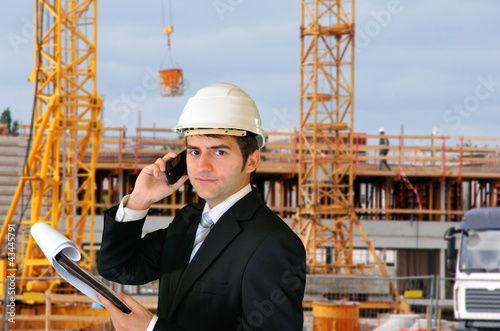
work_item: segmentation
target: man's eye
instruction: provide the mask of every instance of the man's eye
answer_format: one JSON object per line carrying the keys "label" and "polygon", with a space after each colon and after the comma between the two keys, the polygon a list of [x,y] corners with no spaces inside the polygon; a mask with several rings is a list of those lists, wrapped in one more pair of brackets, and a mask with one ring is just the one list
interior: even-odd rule
{"label": "man's eye", "polygon": [[216,155],[221,156],[225,154],[226,152],[221,150],[217,150],[215,153]]}
{"label": "man's eye", "polygon": [[195,150],[191,150],[190,152],[189,150],[189,154],[193,156],[195,156],[199,154],[199,151]]}

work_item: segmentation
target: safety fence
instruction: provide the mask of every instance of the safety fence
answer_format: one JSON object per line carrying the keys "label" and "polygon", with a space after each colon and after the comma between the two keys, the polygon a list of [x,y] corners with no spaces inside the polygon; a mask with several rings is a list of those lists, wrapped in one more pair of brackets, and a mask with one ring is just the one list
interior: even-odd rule
{"label": "safety fence", "polygon": [[[303,303],[304,309],[304,331],[393,331],[454,330],[455,323],[453,315],[453,279],[434,276],[408,277],[354,276],[318,275],[307,275],[306,291]],[[0,291],[2,299],[2,331],[9,330],[113,330],[108,313],[103,307],[82,294],[70,294],[58,293],[57,289],[51,291],[16,294],[17,289],[15,285],[24,279],[8,279],[0,284]],[[157,282],[142,286],[126,286],[110,283],[111,288],[131,295],[142,304],[152,311],[156,310],[158,290]],[[55,278],[38,278],[39,281],[52,280]],[[496,291],[490,295],[499,295]],[[396,290],[399,297],[394,296]]]}
{"label": "safety fence", "polygon": [[336,330],[341,331],[399,331],[448,330],[454,325],[452,311],[451,300],[445,296],[441,297],[447,291],[441,291],[441,282],[445,287],[450,285],[436,276],[412,277],[351,276],[317,275],[308,275],[304,303],[306,310],[306,317],[305,330],[316,331]]}
{"label": "safety fence", "polygon": [[[420,173],[424,172],[443,179],[451,174],[459,178],[470,176],[476,177],[478,173],[487,173],[491,177],[499,178],[500,150],[499,145],[500,137],[476,137],[424,135],[384,135],[390,142],[387,156],[380,156],[379,135],[362,133],[354,133],[352,138],[346,134],[338,136],[333,133],[329,135],[323,135],[316,145],[319,159],[330,160],[337,157],[331,151],[332,144],[352,145],[354,173],[370,171],[374,170],[381,159],[385,159],[394,166],[395,173],[400,176],[397,169],[402,168],[415,170]],[[124,127],[104,127],[102,133],[97,167],[103,169],[117,169],[128,168],[137,171],[166,153],[169,150],[178,150],[184,147],[184,140],[177,134],[172,133],[170,129],[137,127],[134,135],[127,136],[128,129]],[[261,151],[262,160],[259,172],[296,174],[298,163],[298,131],[291,129],[287,131],[265,131],[266,146]],[[304,133],[304,138],[308,141],[313,141],[314,133]]]}

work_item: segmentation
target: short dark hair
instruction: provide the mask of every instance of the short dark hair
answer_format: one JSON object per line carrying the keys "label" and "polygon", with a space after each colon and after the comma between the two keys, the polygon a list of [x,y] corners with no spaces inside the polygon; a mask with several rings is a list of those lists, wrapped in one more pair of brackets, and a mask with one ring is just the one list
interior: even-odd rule
{"label": "short dark hair", "polygon": [[[249,156],[254,152],[259,149],[257,138],[256,140],[257,135],[251,132],[247,131],[247,134],[244,136],[229,136],[235,138],[243,157],[242,172],[244,169]],[[216,138],[227,137],[227,135],[207,134],[206,137]],[[186,146],[187,144],[187,136],[186,138]]]}
{"label": "short dark hair", "polygon": [[258,146],[258,142],[256,138],[256,134],[249,132],[248,131],[246,136],[235,136],[235,138],[241,151],[243,157],[243,168],[248,159],[249,156],[254,152],[259,149]]}

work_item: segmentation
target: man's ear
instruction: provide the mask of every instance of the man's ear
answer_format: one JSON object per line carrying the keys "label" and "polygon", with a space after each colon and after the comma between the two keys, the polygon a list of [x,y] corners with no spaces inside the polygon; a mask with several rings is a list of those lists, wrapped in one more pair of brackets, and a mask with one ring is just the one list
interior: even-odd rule
{"label": "man's ear", "polygon": [[245,168],[245,172],[248,173],[252,173],[256,168],[260,162],[260,152],[259,150],[255,150],[253,153],[248,156],[247,163]]}

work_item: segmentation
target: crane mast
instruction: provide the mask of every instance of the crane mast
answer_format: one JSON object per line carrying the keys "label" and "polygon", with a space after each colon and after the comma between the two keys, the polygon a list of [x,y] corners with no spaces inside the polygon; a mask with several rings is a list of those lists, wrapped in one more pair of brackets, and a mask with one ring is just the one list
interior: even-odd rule
{"label": "crane mast", "polygon": [[[80,246],[82,257],[82,265],[89,270],[94,261],[93,247],[95,190],[95,173],[102,126],[99,117],[102,101],[97,92],[96,75],[97,5],[96,0],[37,0],[35,19],[35,67],[29,79],[35,83],[35,101],[32,124],[29,156],[2,229],[0,240],[2,245],[8,225],[18,223],[23,232],[22,255],[22,277],[36,277],[49,275],[52,271],[50,264],[29,234],[30,227],[38,222],[46,222]],[[19,222],[12,220],[23,190],[27,185],[31,188],[30,217]],[[20,284],[21,292],[26,284]],[[89,231],[85,234],[86,226]],[[85,245],[87,249],[81,249]]]}
{"label": "crane mast", "polygon": [[308,265],[310,273],[352,273],[355,267],[352,260],[352,236],[354,211],[353,200],[353,110],[354,94],[353,90],[354,72],[354,0],[317,1],[301,0],[301,60],[300,93],[299,154],[300,163],[298,185],[298,210],[292,225],[303,239],[308,255]]}
{"label": "crane mast", "polygon": [[[354,242],[353,237],[354,227],[358,230],[364,241],[365,246],[372,256],[383,275],[388,276],[387,271],[376,253],[374,246],[365,233],[355,212],[353,200],[354,158],[354,72],[355,0],[301,0],[301,55],[299,137],[298,209],[290,226],[299,234],[306,248],[308,273],[325,274],[364,274],[365,268],[371,268],[375,265],[357,263],[353,261]],[[394,283],[389,283],[395,299],[394,307],[399,310],[407,310],[409,306],[400,298]]]}
{"label": "crane mast", "polygon": [[[353,259],[354,242],[353,237],[354,228],[358,229],[368,250],[372,255],[382,274],[387,275],[385,268],[378,257],[371,242],[363,230],[360,222],[355,213],[353,200],[354,158],[354,70],[355,0],[301,0],[301,55],[299,141],[298,208],[291,225],[303,240],[307,253],[307,263],[310,273],[331,274],[364,274],[364,269],[375,265],[355,263]],[[392,289],[397,297],[396,288],[391,284]]]}

